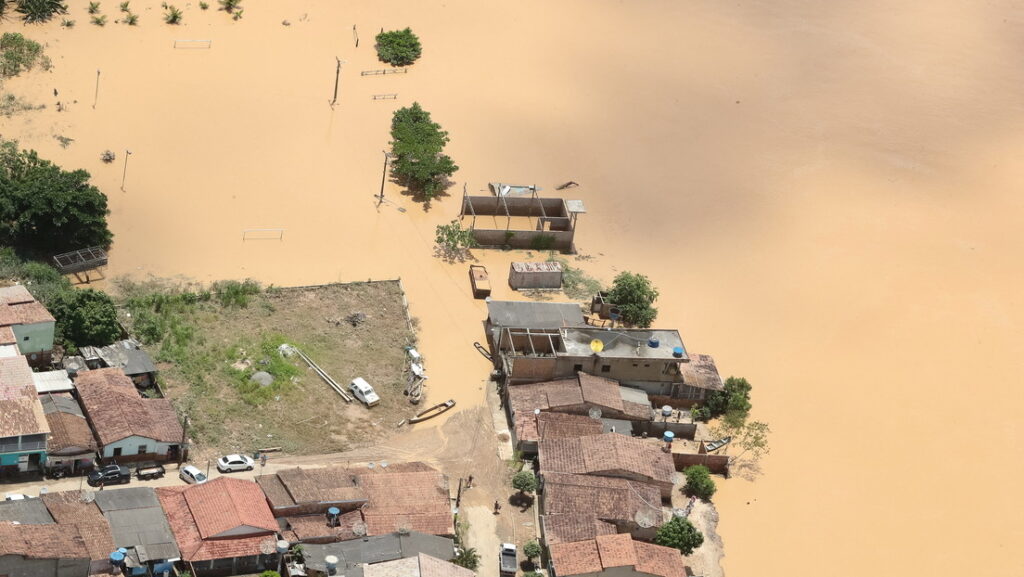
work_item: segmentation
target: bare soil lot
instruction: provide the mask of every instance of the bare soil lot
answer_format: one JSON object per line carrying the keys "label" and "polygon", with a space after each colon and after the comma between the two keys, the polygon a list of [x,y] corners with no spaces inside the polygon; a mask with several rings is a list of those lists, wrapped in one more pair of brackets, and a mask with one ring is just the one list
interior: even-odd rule
{"label": "bare soil lot", "polygon": [[[189,420],[189,434],[195,442],[192,459],[203,459],[218,453],[237,452],[250,453],[260,448],[279,447],[287,454],[316,454],[338,452],[362,446],[394,431],[396,424],[416,411],[404,395],[406,346],[414,345],[415,337],[408,323],[399,282],[372,282],[289,289],[269,289],[251,296],[245,306],[225,306],[215,299],[190,304],[178,314],[185,329],[177,329],[176,319],[156,354],[162,362],[160,378],[164,393]],[[283,358],[276,349],[283,342],[299,347],[344,388],[354,377],[362,377],[373,385],[382,399],[379,405],[369,409],[357,401],[348,404],[297,357]],[[274,375],[274,383],[262,387],[250,378],[258,370]],[[177,332],[187,332],[187,343],[182,346],[169,342]],[[358,314],[362,320],[356,324],[345,319]]]}

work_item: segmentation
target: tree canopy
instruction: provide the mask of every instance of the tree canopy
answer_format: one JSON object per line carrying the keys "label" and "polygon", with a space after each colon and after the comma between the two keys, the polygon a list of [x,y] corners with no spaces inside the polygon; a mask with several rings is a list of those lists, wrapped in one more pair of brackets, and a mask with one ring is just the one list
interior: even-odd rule
{"label": "tree canopy", "polygon": [[455,557],[450,561],[454,564],[474,571],[479,567],[480,557],[475,548],[468,548],[459,550]]}
{"label": "tree canopy", "polygon": [[521,493],[527,493],[534,492],[537,488],[537,479],[533,472],[528,470],[524,470],[515,474],[512,479],[512,486]]}
{"label": "tree canopy", "polygon": [[711,478],[709,469],[703,465],[695,465],[685,469],[684,472],[687,480],[683,490],[688,496],[693,496],[705,500],[709,500],[717,490],[714,482]]}
{"label": "tree canopy", "polygon": [[523,547],[523,554],[529,559],[533,559],[541,556],[542,550],[540,544],[535,540],[529,540]]}
{"label": "tree canopy", "polygon": [[72,290],[57,294],[49,306],[52,315],[61,321],[57,324],[58,338],[78,346],[104,346],[112,343],[122,334],[117,320],[115,307],[111,298],[105,293],[91,289]]}
{"label": "tree canopy", "polygon": [[15,141],[0,140],[0,243],[8,244],[28,253],[48,256],[57,253],[92,246],[109,247],[113,236],[107,225],[106,217],[109,212],[105,195],[88,182],[91,175],[84,170],[65,171],[49,161],[41,159],[35,151],[20,150]]}
{"label": "tree canopy", "polygon": [[752,407],[750,400],[751,384],[744,378],[730,377],[725,381],[723,390],[710,392],[705,401],[705,406],[710,417],[716,417],[725,415],[727,419],[740,424],[745,420]]}
{"label": "tree canopy", "polygon": [[623,321],[631,325],[646,328],[652,324],[657,315],[657,309],[651,305],[660,295],[645,275],[628,272],[623,272],[615,277],[612,287],[608,294],[608,300],[613,303],[620,309]]}
{"label": "tree canopy", "polygon": [[654,540],[656,544],[677,549],[684,555],[689,555],[704,542],[704,537],[693,525],[689,520],[682,517],[673,517],[669,522],[664,524],[658,529]]}
{"label": "tree canopy", "polygon": [[408,27],[403,30],[397,30],[382,32],[376,36],[376,49],[380,60],[396,66],[403,66],[411,64],[421,56],[422,48],[419,38]]}
{"label": "tree canopy", "polygon": [[407,183],[412,191],[421,194],[428,200],[440,195],[447,183],[446,179],[459,169],[448,155],[443,154],[444,147],[449,141],[448,133],[442,130],[439,124],[432,121],[430,114],[415,102],[409,107],[401,108],[394,113],[391,130],[393,159],[392,166],[393,172]]}

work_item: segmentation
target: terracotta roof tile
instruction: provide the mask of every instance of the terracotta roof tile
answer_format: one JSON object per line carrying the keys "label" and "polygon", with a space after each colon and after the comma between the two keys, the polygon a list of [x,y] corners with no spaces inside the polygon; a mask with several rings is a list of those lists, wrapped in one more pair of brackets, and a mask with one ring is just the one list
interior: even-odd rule
{"label": "terracotta roof tile", "polygon": [[63,412],[56,411],[45,415],[51,432],[47,446],[48,452],[55,453],[68,449],[77,447],[87,451],[94,451],[98,448],[85,417]]}
{"label": "terracotta roof tile", "polygon": [[0,358],[0,437],[5,437],[49,433],[50,429],[36,392],[31,370],[24,355],[15,357]]}
{"label": "terracotta roof tile", "polygon": [[36,300],[24,285],[13,285],[6,287],[0,287],[0,305],[7,305],[33,302]]}
{"label": "terracotta roof tile", "polygon": [[557,574],[562,577],[590,573],[600,573],[603,569],[596,541],[590,540],[579,542],[549,544],[550,560]]}
{"label": "terracotta roof tile", "polygon": [[109,524],[97,505],[90,497],[90,493],[86,491],[63,491],[44,494],[41,498],[58,526],[70,526],[77,527],[89,552],[90,558],[97,561],[107,559],[109,555],[115,548],[114,542]]}
{"label": "terracotta roof tile", "polygon": [[536,427],[538,436],[536,440],[545,439],[570,438],[602,434],[602,422],[588,416],[557,413],[541,413],[535,416]]}
{"label": "terracotta roof tile", "polygon": [[690,355],[690,362],[682,363],[679,364],[681,374],[684,384],[698,388],[712,390],[724,390],[724,384],[721,378],[714,360],[710,355],[700,354]]}
{"label": "terracotta roof tile", "polygon": [[[165,512],[183,559],[190,562],[255,555],[259,554],[261,545],[268,540],[274,540],[277,526],[262,494],[256,484],[246,481],[222,477],[205,484],[182,487],[163,487],[155,490]],[[261,534],[236,538],[206,539],[203,534],[213,535],[242,525],[254,527]],[[230,519],[230,524],[214,518],[218,514]]]}
{"label": "terracotta roof tile", "polygon": [[599,535],[612,535],[618,533],[615,525],[598,519],[589,513],[574,513],[572,514],[546,515],[542,518],[545,540],[548,544],[573,542],[593,539]]}
{"label": "terracotta roof tile", "polygon": [[52,524],[41,525],[0,522],[0,556],[13,555],[36,559],[90,559],[90,554],[77,527]]}
{"label": "terracotta roof tile", "polygon": [[286,517],[285,519],[296,540],[306,541],[328,537],[332,538],[336,541],[343,541],[353,539],[359,536],[352,530],[357,523],[364,523],[359,509],[342,514],[339,518],[338,525],[334,527],[328,526],[326,515],[312,515],[296,517]]}
{"label": "terracotta roof tile", "polygon": [[188,487],[183,493],[193,518],[203,539],[213,538],[226,531],[245,526],[268,531],[276,531],[278,526],[258,485],[252,482],[228,477],[220,477],[206,483]]}
{"label": "terracotta roof tile", "polygon": [[17,341],[15,336],[11,327],[6,325],[4,326],[0,326],[0,345],[5,345],[16,344]]}
{"label": "terracotta roof tile", "polygon": [[100,445],[107,445],[134,435],[167,443],[179,443],[183,435],[183,430],[173,407],[167,399],[145,399],[141,397],[130,378],[117,368],[104,368],[78,373],[74,382],[83,406],[95,431]]}
{"label": "terracotta roof tile", "polygon": [[453,526],[448,481],[438,470],[417,472],[402,472],[359,475],[359,484],[367,494],[368,502],[362,509],[369,536],[390,533],[402,528],[423,533],[438,535],[453,535]]}
{"label": "terracotta roof tile", "polygon": [[37,302],[8,305],[6,308],[10,311],[15,322],[9,323],[13,325],[20,324],[24,325],[49,322],[55,322],[54,318],[42,304]]}
{"label": "terracotta roof tile", "polygon": [[595,518],[610,522],[632,523],[636,521],[638,513],[652,520],[655,525],[661,525],[661,495],[658,487],[650,484],[618,478],[584,475],[547,473],[543,475],[544,487],[544,508],[546,513],[551,515],[585,513]]}
{"label": "terracotta roof tile", "polygon": [[683,556],[678,550],[632,540],[628,534],[598,536],[593,540],[568,543],[555,543],[549,545],[551,561],[558,575],[564,577],[586,573],[599,573],[612,567],[633,566],[637,572],[663,577],[685,577],[687,572]]}
{"label": "terracotta roof tile", "polygon": [[615,433],[602,434],[571,439],[560,439],[542,440],[539,444],[539,457],[542,473],[613,474],[619,471],[644,477],[654,482],[672,484],[675,476],[674,464],[670,455],[653,446],[638,439]]}
{"label": "terracotta roof tile", "polygon": [[622,411],[623,407],[623,402],[619,392],[620,385],[616,381],[581,372],[578,373],[579,385],[583,398],[586,402]]}
{"label": "terracotta roof tile", "polygon": [[22,390],[31,388],[34,393],[34,382],[31,368],[28,364],[26,357],[20,355],[15,357],[0,358],[0,399],[14,397],[23,397]]}

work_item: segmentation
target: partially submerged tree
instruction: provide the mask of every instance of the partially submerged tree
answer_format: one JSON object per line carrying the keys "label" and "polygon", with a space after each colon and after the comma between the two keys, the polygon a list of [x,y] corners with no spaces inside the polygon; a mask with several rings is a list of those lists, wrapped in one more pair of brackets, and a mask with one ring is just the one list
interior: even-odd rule
{"label": "partially submerged tree", "polygon": [[720,437],[729,436],[733,437],[729,447],[738,447],[740,452],[731,456],[733,461],[745,461],[749,463],[755,462],[771,451],[768,442],[771,431],[768,424],[760,421],[744,422],[733,422],[727,419],[722,421],[721,425],[713,429],[712,433]]}
{"label": "partially submerged tree", "polygon": [[442,256],[448,261],[465,260],[467,250],[478,246],[471,229],[463,229],[459,220],[452,220],[450,223],[436,226],[435,233],[435,243]]}
{"label": "partially submerged tree", "polygon": [[607,298],[620,309],[623,321],[631,325],[646,328],[652,324],[657,315],[657,309],[651,305],[660,295],[645,275],[623,272],[616,276]]}
{"label": "partially submerged tree", "polygon": [[61,0],[17,0],[17,7],[16,11],[22,15],[23,20],[27,23],[44,22],[48,21],[56,14],[65,14],[67,11],[67,5]]}
{"label": "partially submerged tree", "polygon": [[27,252],[49,256],[55,253],[92,246],[109,247],[113,236],[107,225],[106,217],[109,212],[105,195],[88,182],[91,175],[84,170],[66,171],[48,161],[41,159],[35,151],[19,150],[15,141],[0,141],[0,242]]}
{"label": "partially submerged tree", "polygon": [[724,389],[720,391],[712,391],[705,401],[705,405],[711,418],[726,415],[727,419],[739,426],[745,420],[752,407],[750,400],[751,385],[745,378],[729,377],[724,384]]}
{"label": "partially submerged tree", "polygon": [[683,470],[687,480],[683,490],[685,494],[699,498],[703,500],[709,500],[717,490],[714,482],[711,478],[709,469],[703,465],[694,465]]}
{"label": "partially submerged tree", "polygon": [[446,179],[458,170],[452,159],[443,153],[444,146],[449,142],[448,133],[442,130],[439,124],[432,121],[429,112],[425,111],[418,103],[414,102],[410,107],[401,108],[394,113],[391,130],[391,144],[393,157],[392,168],[395,175],[404,180],[414,192],[420,193],[428,200],[434,198],[442,192],[447,183]]}
{"label": "partially submerged tree", "polygon": [[396,66],[403,66],[411,64],[421,56],[422,48],[419,38],[408,27],[403,30],[397,30],[382,32],[376,36],[376,49],[380,60]]}
{"label": "partially submerged tree", "polygon": [[696,548],[703,544],[704,537],[693,525],[689,520],[682,517],[673,517],[670,521],[661,526],[657,531],[654,541],[656,544],[677,549],[684,555],[691,555]]}

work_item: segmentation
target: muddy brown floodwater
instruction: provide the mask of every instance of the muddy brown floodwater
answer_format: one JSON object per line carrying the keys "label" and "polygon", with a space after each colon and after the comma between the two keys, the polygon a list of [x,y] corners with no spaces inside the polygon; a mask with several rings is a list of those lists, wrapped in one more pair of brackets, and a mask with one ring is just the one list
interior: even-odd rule
{"label": "muddy brown floodwater", "polygon": [[[67,167],[84,167],[110,198],[115,242],[108,275],[175,276],[206,280],[244,276],[284,285],[402,276],[421,329],[434,400],[453,397],[463,406],[480,404],[488,365],[470,346],[481,334],[484,304],[470,298],[465,265],[444,265],[432,256],[433,227],[456,216],[463,184],[473,193],[495,180],[552,187],[569,179],[581,184],[569,194],[587,203],[577,237],[585,268],[606,281],[621,269],[647,273],[661,290],[659,325],[680,328],[691,351],[714,354],[722,371],[752,380],[756,416],[773,426],[772,450],[757,480],[729,479],[717,495],[728,575],[924,575],[942,572],[1007,576],[1024,575],[1021,478],[1024,469],[1021,311],[1024,119],[1024,9],[1019,2],[885,1],[524,1],[507,3],[362,1],[248,2],[242,21],[187,4],[183,27],[164,26],[156,1],[132,0],[141,25],[89,26],[84,6],[72,3],[77,27],[2,25],[47,42],[55,69],[9,82],[9,89],[49,108],[3,120],[2,131]],[[391,112],[416,99],[451,133],[450,154],[460,166],[451,194],[426,210],[388,183],[383,206],[375,208]],[[424,40],[424,56],[407,75],[361,77],[358,71],[375,69],[372,32],[409,25]],[[480,255],[499,285],[513,254],[485,251]],[[283,240],[241,241],[244,229],[285,228]],[[336,57],[344,60],[338,106],[330,108]],[[211,40],[211,48],[174,49],[175,39]],[[119,154],[112,166],[98,160],[105,148]],[[125,149],[131,150],[124,189],[120,189]],[[397,93],[397,100],[372,101],[377,93]],[[98,101],[93,109],[96,70],[101,70]],[[352,24],[357,24],[362,46],[353,47]],[[53,88],[69,109],[57,113]],[[76,139],[62,150],[53,135]]]}

